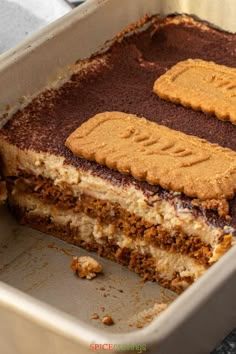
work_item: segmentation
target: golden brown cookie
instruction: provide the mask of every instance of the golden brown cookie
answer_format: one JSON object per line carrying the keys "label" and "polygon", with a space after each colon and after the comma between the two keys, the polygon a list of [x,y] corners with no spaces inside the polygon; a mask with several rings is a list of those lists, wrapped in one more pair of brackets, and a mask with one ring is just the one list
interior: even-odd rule
{"label": "golden brown cookie", "polygon": [[156,94],[163,99],[171,101],[196,110],[200,110],[206,113],[216,115],[216,117],[222,120],[229,120],[234,124],[236,124],[236,69],[198,59],[189,59],[178,63],[155,81],[153,89]]}
{"label": "golden brown cookie", "polygon": [[100,164],[127,174],[131,174],[134,178],[146,181],[151,184],[158,184],[164,188],[179,192],[183,192],[187,195],[204,200],[209,199],[223,199],[233,197],[236,187],[236,153],[228,149],[212,144],[205,140],[176,131],[130,114],[119,112],[105,112],[96,115],[88,120],[72,133],[66,140],[66,146],[77,156],[95,161]]}

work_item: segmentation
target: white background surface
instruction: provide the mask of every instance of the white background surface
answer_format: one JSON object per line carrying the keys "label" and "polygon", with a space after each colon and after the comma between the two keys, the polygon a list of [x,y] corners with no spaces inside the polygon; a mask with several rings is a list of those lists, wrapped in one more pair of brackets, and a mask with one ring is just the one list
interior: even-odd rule
{"label": "white background surface", "polygon": [[0,53],[1,53],[14,46],[28,35],[38,29],[62,16],[72,9],[64,0],[0,0]]}

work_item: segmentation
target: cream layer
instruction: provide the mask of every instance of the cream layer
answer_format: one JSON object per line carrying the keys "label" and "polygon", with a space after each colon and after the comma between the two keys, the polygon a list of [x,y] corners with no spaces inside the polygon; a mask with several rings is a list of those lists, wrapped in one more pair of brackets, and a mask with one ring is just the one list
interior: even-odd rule
{"label": "cream layer", "polygon": [[0,153],[2,156],[5,176],[17,176],[23,173],[49,178],[55,182],[53,183],[63,189],[65,184],[69,185],[76,197],[79,197],[81,193],[85,193],[95,198],[108,201],[112,203],[117,203],[124,209],[150,223],[156,225],[160,224],[171,233],[177,229],[188,235],[200,237],[202,241],[212,246],[213,250],[213,254],[209,263],[216,261],[222,253],[221,247],[219,239],[225,234],[231,234],[234,230],[226,225],[223,229],[207,223],[203,217],[195,215],[190,209],[184,208],[178,202],[178,195],[176,192],[176,201],[175,206],[167,200],[161,198],[156,195],[147,198],[143,191],[131,184],[123,186],[119,186],[111,183],[103,178],[93,175],[89,171],[85,171],[65,163],[65,158],[46,153],[38,153],[31,150],[21,150],[15,146],[5,141],[1,141],[0,148]]}
{"label": "cream layer", "polygon": [[201,276],[206,269],[204,265],[200,264],[194,259],[186,255],[167,251],[148,244],[145,240],[132,239],[126,236],[120,231],[114,229],[113,225],[107,225],[100,223],[98,219],[89,217],[83,213],[73,213],[72,211],[62,210],[51,205],[46,204],[29,195],[19,194],[11,195],[11,203],[27,210],[26,212],[30,218],[30,216],[38,216],[47,218],[49,217],[52,223],[59,225],[65,225],[78,230],[78,239],[82,240],[89,243],[95,241],[100,244],[104,243],[104,237],[113,240],[119,247],[137,251],[141,254],[145,255],[146,254],[151,255],[155,260],[156,266],[156,270],[161,274],[163,278],[170,280],[176,276],[176,271],[182,277],[191,277],[194,281]]}

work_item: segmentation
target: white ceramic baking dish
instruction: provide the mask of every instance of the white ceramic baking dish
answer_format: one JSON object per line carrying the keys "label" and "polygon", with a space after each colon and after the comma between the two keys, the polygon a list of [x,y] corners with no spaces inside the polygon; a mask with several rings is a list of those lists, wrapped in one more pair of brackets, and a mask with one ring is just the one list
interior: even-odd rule
{"label": "white ceramic baking dish", "polygon": [[[43,354],[55,353],[64,354],[85,353],[109,351],[108,344],[123,346],[123,352],[127,352],[125,345],[144,345],[147,351],[154,353],[176,353],[182,354],[209,353],[236,325],[236,248],[234,247],[200,279],[179,297],[153,283],[140,284],[140,278],[123,267],[104,259],[100,260],[105,268],[104,276],[90,282],[75,278],[69,268],[71,255],[88,254],[84,250],[68,245],[61,241],[17,224],[4,206],[0,211],[0,331],[1,354]],[[76,61],[87,57],[103,48],[105,42],[112,39],[115,35],[132,22],[139,20],[144,15],[182,13],[191,14],[209,22],[213,25],[229,31],[236,32],[235,12],[235,0],[214,0],[214,7],[212,1],[170,0],[88,0],[85,4],[31,37],[23,43],[0,57],[0,114],[11,112],[56,80],[61,79],[67,75],[66,67]],[[151,307],[155,302],[168,302],[174,300],[168,308],[148,326],[142,329],[128,326],[135,313]],[[93,312],[111,314],[117,324],[110,327],[103,326],[100,321],[96,321],[89,318]],[[106,344],[100,351],[91,344]],[[1,124],[10,118],[6,115]]]}

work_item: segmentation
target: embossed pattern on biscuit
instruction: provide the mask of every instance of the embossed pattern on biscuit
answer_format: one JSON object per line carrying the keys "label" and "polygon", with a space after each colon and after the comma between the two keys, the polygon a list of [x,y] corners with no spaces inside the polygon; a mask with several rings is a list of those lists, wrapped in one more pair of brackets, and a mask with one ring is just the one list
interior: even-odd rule
{"label": "embossed pattern on biscuit", "polygon": [[229,120],[234,124],[236,124],[236,69],[198,59],[190,59],[178,63],[155,81],[153,89],[156,94],[161,98],[188,107],[190,107],[195,110],[200,110],[209,114],[213,114],[218,118],[222,120]]}
{"label": "embossed pattern on biscuit", "polygon": [[176,131],[130,114],[119,112],[105,112],[96,115],[84,123],[67,138],[66,145],[76,156],[95,161],[100,164],[127,174],[131,174],[135,179],[144,180],[151,184],[158,184],[162,187],[171,190],[184,193],[189,196],[204,200],[211,199],[232,198],[236,190],[236,152],[230,150],[208,142],[208,141]]}

